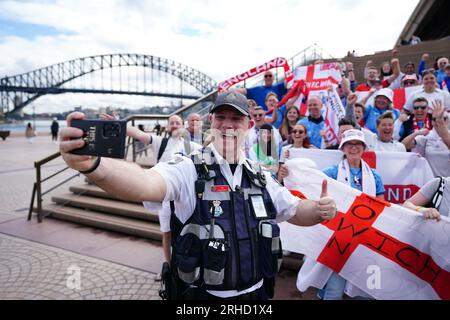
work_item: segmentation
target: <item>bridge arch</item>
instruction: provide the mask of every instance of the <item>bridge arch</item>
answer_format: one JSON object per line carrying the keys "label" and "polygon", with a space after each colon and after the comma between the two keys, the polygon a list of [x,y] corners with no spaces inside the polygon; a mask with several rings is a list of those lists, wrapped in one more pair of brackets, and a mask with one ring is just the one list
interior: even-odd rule
{"label": "bridge arch", "polygon": [[[202,72],[181,63],[168,59],[150,55],[134,54],[127,53],[123,54],[113,54],[84,57],[63,62],[48,66],[22,74],[6,77],[0,79],[0,107],[5,113],[10,112],[15,112],[20,110],[41,96],[48,94],[55,94],[69,92],[82,92],[63,88],[64,84],[97,71],[119,67],[141,67],[148,68],[169,74],[192,86],[202,95],[204,95],[214,90],[216,86],[216,82],[211,78]],[[84,90],[83,92],[100,93],[135,94],[153,96],[172,97],[198,98],[198,96],[182,96],[175,94],[164,94],[156,92],[115,92],[96,90],[89,91]]]}

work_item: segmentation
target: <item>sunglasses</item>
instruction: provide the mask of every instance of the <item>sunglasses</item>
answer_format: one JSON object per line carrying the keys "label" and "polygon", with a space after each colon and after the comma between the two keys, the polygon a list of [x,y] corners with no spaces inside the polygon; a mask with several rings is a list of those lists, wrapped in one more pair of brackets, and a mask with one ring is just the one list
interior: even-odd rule
{"label": "sunglasses", "polygon": [[420,110],[426,110],[427,108],[427,106],[414,106],[413,109],[416,110],[422,109]]}
{"label": "sunglasses", "polygon": [[[446,121],[450,118],[447,117],[443,117],[443,120]],[[437,120],[437,118],[432,118],[432,119],[435,123]]]}
{"label": "sunglasses", "polygon": [[272,75],[264,75],[264,78],[271,78],[274,76]]}
{"label": "sunglasses", "polygon": [[265,115],[263,114],[253,114],[254,119],[255,118],[262,117]]}
{"label": "sunglasses", "polygon": [[306,132],[302,130],[293,130],[292,133],[295,134],[303,134]]}
{"label": "sunglasses", "polygon": [[358,142],[356,143],[346,143],[345,145],[349,146],[350,148],[353,147],[360,147],[364,145],[362,142]]}
{"label": "sunglasses", "polygon": [[406,81],[405,80],[404,85],[414,85],[417,83],[414,81]]}

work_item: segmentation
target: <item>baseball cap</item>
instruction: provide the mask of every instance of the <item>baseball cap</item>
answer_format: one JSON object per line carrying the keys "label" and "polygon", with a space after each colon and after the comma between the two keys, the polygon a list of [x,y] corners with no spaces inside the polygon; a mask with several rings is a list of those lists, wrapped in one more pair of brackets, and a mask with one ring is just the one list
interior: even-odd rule
{"label": "baseball cap", "polygon": [[393,102],[393,92],[392,90],[387,88],[383,88],[376,92],[374,97],[375,99],[379,96],[383,96],[387,98],[390,102]]}
{"label": "baseball cap", "polygon": [[364,143],[365,147],[367,147],[367,145],[365,141],[364,134],[362,131],[354,129],[350,130],[348,130],[344,132],[342,136],[342,140],[339,146],[340,151],[343,147],[345,143],[355,140],[360,141]]}
{"label": "baseball cap", "polygon": [[236,91],[228,91],[224,93],[219,94],[214,104],[210,109],[210,113],[214,113],[219,107],[225,106],[229,106],[233,107],[238,111],[246,116],[250,117],[249,106],[248,108],[247,98],[242,94]]}

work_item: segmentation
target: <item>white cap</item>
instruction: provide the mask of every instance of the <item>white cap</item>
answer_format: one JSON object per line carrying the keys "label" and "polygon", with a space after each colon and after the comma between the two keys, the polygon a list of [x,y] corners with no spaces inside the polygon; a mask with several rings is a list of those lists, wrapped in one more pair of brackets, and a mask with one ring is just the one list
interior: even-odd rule
{"label": "white cap", "polygon": [[393,102],[393,92],[392,90],[387,88],[383,88],[376,92],[374,97],[375,99],[379,96],[383,96],[387,98],[390,102]]}
{"label": "white cap", "polygon": [[345,143],[349,142],[354,140],[363,142],[365,147],[367,147],[367,145],[365,141],[364,134],[362,131],[354,129],[346,131],[345,131],[342,136],[342,140],[339,146],[339,149],[342,149]]}

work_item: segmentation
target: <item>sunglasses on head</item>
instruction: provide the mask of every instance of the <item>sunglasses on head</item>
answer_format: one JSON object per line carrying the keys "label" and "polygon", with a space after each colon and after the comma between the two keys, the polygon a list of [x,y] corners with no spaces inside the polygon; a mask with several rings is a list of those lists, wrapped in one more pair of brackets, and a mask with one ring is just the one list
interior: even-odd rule
{"label": "sunglasses on head", "polygon": [[295,134],[303,134],[306,132],[303,130],[293,130],[292,133]]}
{"label": "sunglasses on head", "polygon": [[422,76],[425,76],[430,74],[435,75],[436,70],[432,68],[433,69],[429,69],[425,70],[422,72]]}
{"label": "sunglasses on head", "polygon": [[420,110],[418,109],[425,110],[427,109],[427,106],[413,106],[414,111],[415,110]]}

